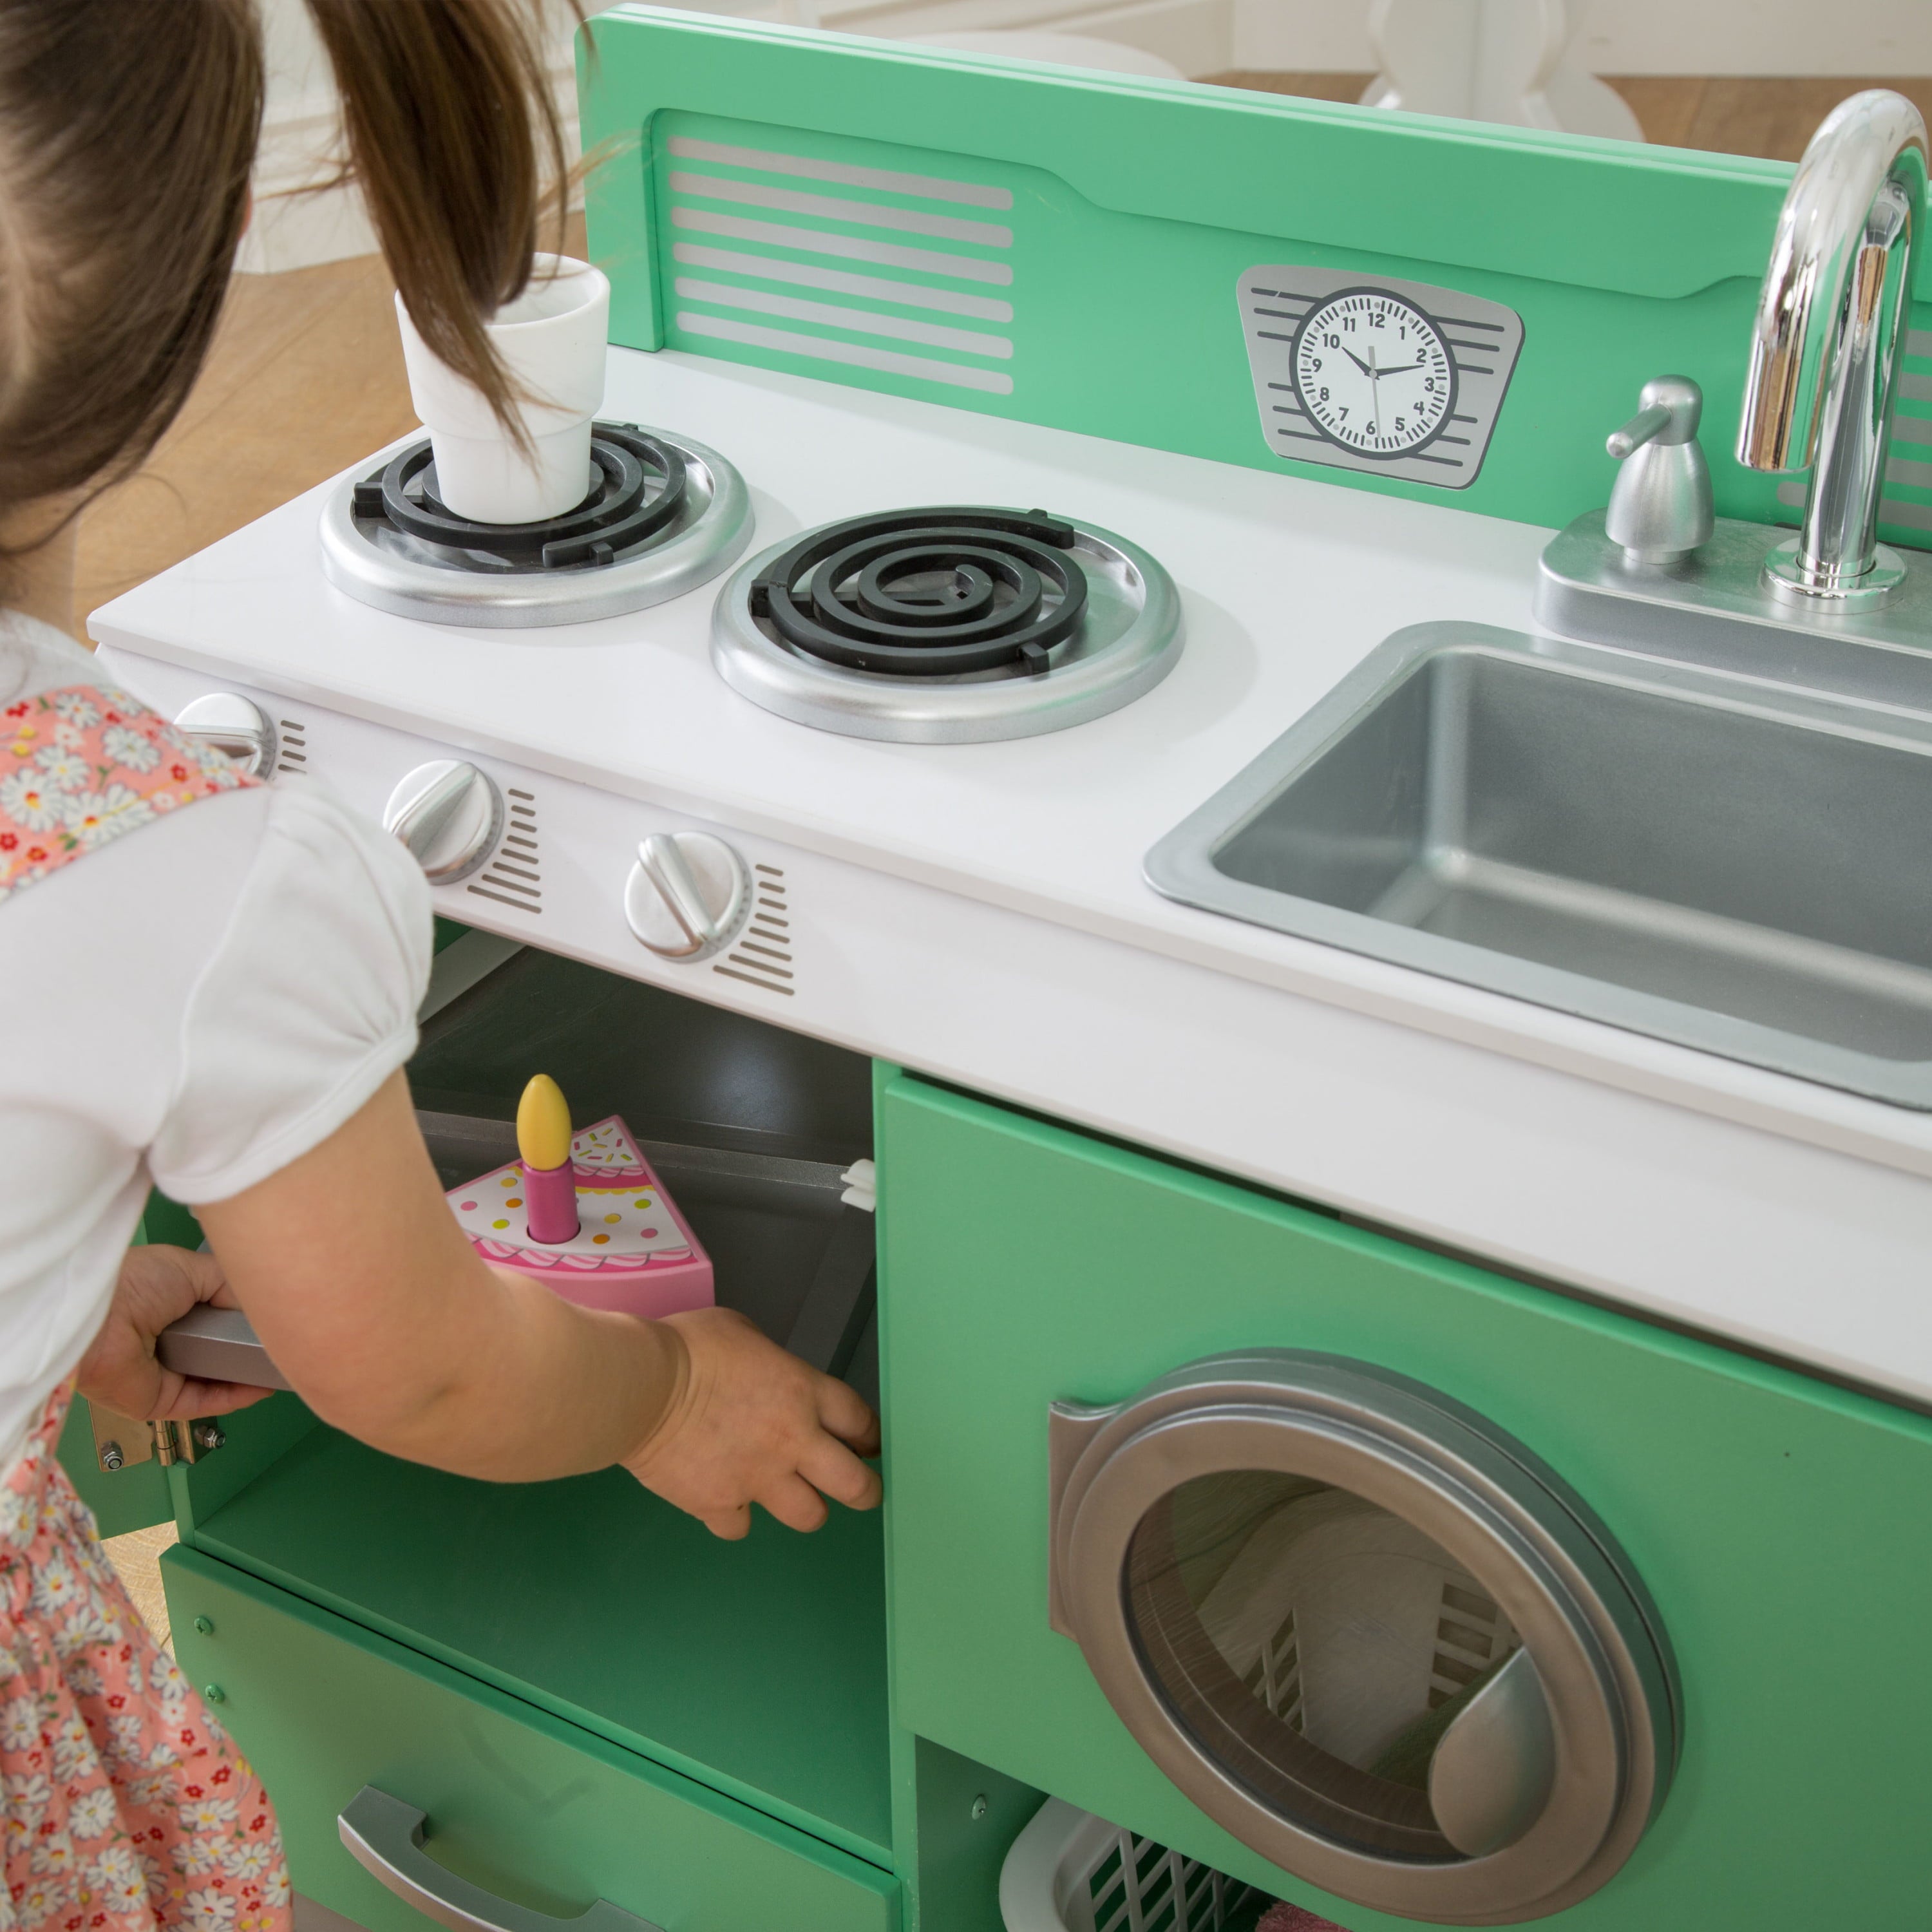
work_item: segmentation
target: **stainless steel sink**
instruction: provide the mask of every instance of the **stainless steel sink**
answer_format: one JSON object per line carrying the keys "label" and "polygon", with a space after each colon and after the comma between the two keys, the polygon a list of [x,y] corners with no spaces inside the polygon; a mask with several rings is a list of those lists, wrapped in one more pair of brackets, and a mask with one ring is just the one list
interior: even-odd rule
{"label": "stainless steel sink", "polygon": [[1394,635],[1299,724],[1153,850],[1145,870],[1158,891],[1190,904],[1907,1106],[1932,1109],[1932,717],[1608,649],[1472,625],[1420,626]]}

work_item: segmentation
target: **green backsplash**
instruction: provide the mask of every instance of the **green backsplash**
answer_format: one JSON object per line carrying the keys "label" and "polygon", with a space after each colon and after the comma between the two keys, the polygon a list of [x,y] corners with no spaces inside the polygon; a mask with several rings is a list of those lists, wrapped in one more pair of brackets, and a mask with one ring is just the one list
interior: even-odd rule
{"label": "green backsplash", "polygon": [[[1748,472],[1731,460],[1755,294],[1790,170],[1787,165],[1426,118],[1210,87],[1077,73],[628,5],[600,16],[580,68],[586,142],[606,152],[590,193],[590,250],[614,281],[613,340],[640,350],[664,346],[1331,483],[1555,525],[1606,500],[1614,470],[1602,445],[1651,376],[1683,372],[1705,386],[1705,433],[1723,514],[1794,522],[1792,482]],[[1307,464],[1272,447],[1256,398],[1237,287],[1256,266],[1285,264],[1418,283],[1504,304],[1522,317],[1524,342],[1480,471],[1461,488]],[[1932,546],[1932,332],[1908,361],[1886,530],[1894,540]],[[1932,332],[1932,249],[1918,262],[1916,324]]]}

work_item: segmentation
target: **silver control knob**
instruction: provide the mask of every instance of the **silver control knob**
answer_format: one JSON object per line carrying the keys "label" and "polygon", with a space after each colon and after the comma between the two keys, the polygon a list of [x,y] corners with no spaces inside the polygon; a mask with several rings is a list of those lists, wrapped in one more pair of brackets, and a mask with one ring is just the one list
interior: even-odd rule
{"label": "silver control knob", "polygon": [[383,826],[399,839],[417,860],[432,885],[455,884],[481,868],[493,851],[502,831],[504,811],[501,794],[489,776],[464,760],[439,760],[423,764],[410,772],[394,788],[383,813]]}
{"label": "silver control knob", "polygon": [[278,736],[272,722],[256,704],[236,693],[212,692],[193,700],[175,717],[176,727],[192,741],[217,749],[242,765],[248,775],[265,778],[273,776],[278,751]]}
{"label": "silver control knob", "polygon": [[752,896],[748,874],[743,862],[729,845],[710,832],[684,832],[652,835],[642,841],[626,883],[623,903],[627,921],[640,944],[662,958],[682,963],[695,963],[722,951],[732,942],[746,919]]}

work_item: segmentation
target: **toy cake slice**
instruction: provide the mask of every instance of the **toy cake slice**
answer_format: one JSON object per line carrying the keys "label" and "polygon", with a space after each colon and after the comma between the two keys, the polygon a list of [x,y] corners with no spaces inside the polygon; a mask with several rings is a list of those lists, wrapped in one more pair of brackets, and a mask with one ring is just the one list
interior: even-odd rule
{"label": "toy cake slice", "polygon": [[530,1190],[525,1162],[510,1162],[449,1191],[446,1196],[459,1226],[485,1260],[543,1280],[560,1295],[580,1305],[651,1318],[713,1304],[712,1264],[621,1118],[614,1115],[573,1134],[569,1142],[570,1181],[578,1210],[577,1232],[564,1242],[542,1243],[530,1235],[528,1211]]}

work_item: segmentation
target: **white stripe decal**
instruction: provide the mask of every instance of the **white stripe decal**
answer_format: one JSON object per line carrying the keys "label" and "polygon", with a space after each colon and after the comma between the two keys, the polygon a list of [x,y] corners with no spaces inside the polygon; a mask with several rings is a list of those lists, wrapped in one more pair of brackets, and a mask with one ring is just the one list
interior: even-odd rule
{"label": "white stripe decal", "polygon": [[1002,372],[954,364],[747,323],[728,318],[680,310],[675,317],[676,326],[688,334],[722,339],[813,358],[871,368],[958,387],[1004,395],[1012,392],[1012,378]]}
{"label": "white stripe decal", "polygon": [[1012,230],[1006,226],[838,197],[812,194],[680,171],[672,172],[669,184],[673,192],[867,226],[873,226],[992,248],[1009,248],[1012,242]]}
{"label": "white stripe decal", "polygon": [[690,208],[673,207],[670,221],[675,228],[871,262],[998,286],[1010,286],[1013,270],[1005,263],[796,227],[737,218]]}
{"label": "white stripe decal", "polygon": [[686,277],[679,277],[675,282],[675,292],[680,298],[950,349],[974,355],[1010,359],[1013,347],[1010,338]]}
{"label": "white stripe decal", "polygon": [[[793,155],[765,148],[674,136],[664,144],[672,163],[659,178],[668,191],[675,329],[695,345],[703,338],[991,394],[1011,394],[1014,379],[997,365],[1015,359],[1012,302],[969,285],[1010,290],[1015,272],[1005,261],[910,244],[913,236],[997,251],[1012,248],[1013,230],[996,222],[967,218],[959,208],[1010,210],[1014,197],[1008,190],[939,176]],[[909,353],[875,340],[929,347],[955,359]],[[701,238],[758,244],[770,254],[705,244]],[[753,219],[754,210],[793,219]],[[832,192],[807,191],[806,184],[825,184]]]}
{"label": "white stripe decal", "polygon": [[671,157],[932,200],[999,210],[1010,209],[1014,203],[1011,193],[1005,189],[904,172],[871,169],[677,136],[667,143]]}
{"label": "white stripe decal", "polygon": [[1012,304],[1001,300],[932,287],[917,283],[862,274],[681,242],[673,247],[673,260],[683,266],[710,269],[936,310],[996,323],[1010,323],[1014,316]]}

